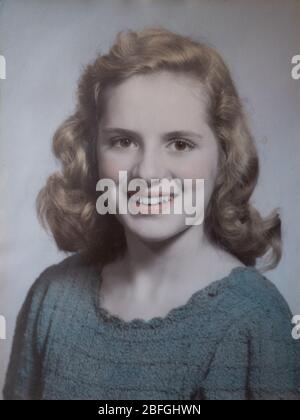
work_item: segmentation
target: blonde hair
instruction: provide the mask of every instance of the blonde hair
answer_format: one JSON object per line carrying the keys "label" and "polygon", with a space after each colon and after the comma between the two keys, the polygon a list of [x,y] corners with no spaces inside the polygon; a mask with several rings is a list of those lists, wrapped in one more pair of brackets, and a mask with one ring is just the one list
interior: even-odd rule
{"label": "blonde hair", "polygon": [[197,78],[204,86],[208,95],[208,122],[218,140],[220,152],[219,170],[213,192],[207,208],[204,223],[204,229],[207,236],[211,241],[236,257],[246,265],[256,265],[256,259],[268,253],[268,263],[264,266],[265,270],[273,268],[277,265],[281,257],[281,222],[277,209],[264,219],[249,201],[258,179],[259,169],[258,157],[254,141],[248,127],[242,104],[229,71],[220,55],[212,48],[205,44],[160,27],[151,27],[140,31],[122,31],[118,33],[114,44],[106,55],[99,55],[94,62],[86,66],[78,85],[76,108],[74,114],[67,118],[54,134],[53,143],[53,152],[62,164],[62,170],[51,175],[37,197],[37,208],[39,219],[45,228],[50,227],[59,249],[72,252],[79,252],[90,262],[101,260],[105,263],[113,260],[126,250],[126,242],[123,227],[114,215],[99,215],[96,210],[96,192],[95,187],[98,180],[98,170],[96,158],[96,146],[98,125],[105,106],[104,93],[107,88],[118,85],[135,74],[149,74],[164,70]]}

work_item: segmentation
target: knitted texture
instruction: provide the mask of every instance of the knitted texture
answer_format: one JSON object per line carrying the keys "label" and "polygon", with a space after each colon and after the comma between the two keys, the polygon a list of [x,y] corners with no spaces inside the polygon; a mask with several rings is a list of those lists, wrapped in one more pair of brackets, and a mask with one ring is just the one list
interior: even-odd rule
{"label": "knitted texture", "polygon": [[101,266],[84,264],[79,254],[75,254],[45,269],[34,283],[29,292],[18,316],[12,350],[3,393],[5,399],[94,399],[131,400],[248,399],[300,399],[300,340],[292,339],[292,315],[287,304],[275,286],[254,267],[236,267],[225,277],[194,293],[184,305],[173,308],[165,317],[156,317],[149,320],[137,319],[126,321],[101,307]]}

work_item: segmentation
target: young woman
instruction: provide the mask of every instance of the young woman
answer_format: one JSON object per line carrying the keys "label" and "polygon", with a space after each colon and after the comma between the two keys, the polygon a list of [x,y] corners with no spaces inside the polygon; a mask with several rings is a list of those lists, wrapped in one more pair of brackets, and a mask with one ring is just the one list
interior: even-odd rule
{"label": "young woman", "polygon": [[[261,272],[278,265],[281,256],[280,218],[276,212],[264,219],[251,204],[250,198],[257,181],[259,168],[254,141],[249,131],[240,100],[228,69],[217,52],[206,45],[159,27],[136,31],[120,32],[108,54],[100,56],[85,69],[78,86],[78,103],[75,113],[64,122],[54,136],[53,151],[62,164],[62,170],[52,175],[38,197],[38,212],[42,222],[50,227],[59,249],[75,253],[43,271],[30,290],[19,315],[4,391],[5,399],[299,399],[299,343],[291,337],[292,315],[287,304],[276,288]],[[204,223],[186,225],[186,214],[146,214],[142,209],[158,208],[150,196],[162,179],[175,180],[204,179]],[[147,188],[139,193],[138,214],[98,214],[96,203],[99,196],[96,186],[99,179],[111,179],[120,193],[119,172],[125,170],[129,181],[136,178],[145,181]],[[171,205],[189,192],[183,187],[167,197]],[[256,260],[268,253],[269,259],[263,270],[255,267]]]}

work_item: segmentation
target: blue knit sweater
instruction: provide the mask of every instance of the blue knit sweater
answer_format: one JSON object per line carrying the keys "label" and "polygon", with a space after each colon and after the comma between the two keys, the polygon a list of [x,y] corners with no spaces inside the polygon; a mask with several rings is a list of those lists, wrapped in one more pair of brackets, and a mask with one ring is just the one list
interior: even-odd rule
{"label": "blue knit sweater", "polygon": [[194,293],[186,304],[173,309],[164,317],[156,317],[149,320],[135,319],[131,321],[125,321],[101,307],[100,280],[101,269],[97,265],[85,265],[78,253],[44,269],[29,291],[18,317],[13,346],[4,389],[4,399],[72,399],[161,400],[176,399],[180,400],[197,399],[300,399],[300,340],[294,340],[291,335],[292,326],[291,321],[292,315],[285,301],[273,284],[254,267],[236,267],[225,277]]}

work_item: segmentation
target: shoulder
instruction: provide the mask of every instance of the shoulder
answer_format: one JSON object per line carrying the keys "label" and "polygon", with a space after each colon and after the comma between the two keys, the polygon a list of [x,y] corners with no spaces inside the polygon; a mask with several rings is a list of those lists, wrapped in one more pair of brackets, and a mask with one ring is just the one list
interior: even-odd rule
{"label": "shoulder", "polygon": [[289,317],[291,313],[290,309],[285,299],[272,281],[271,281],[255,267],[238,267],[232,271],[232,280],[230,286],[231,293],[233,294],[235,299],[238,299],[246,310],[260,312],[267,312],[272,310],[276,310]]}
{"label": "shoulder", "polygon": [[293,316],[288,304],[275,285],[255,267],[235,267],[225,280],[216,284],[216,291],[210,289],[212,295],[216,295],[213,315],[214,317],[214,324],[218,324],[218,332],[219,342],[224,339],[234,342],[238,342],[243,337],[242,341],[252,343],[262,347],[268,343],[276,348],[284,346],[289,348],[292,353],[296,349],[295,340],[293,340],[292,335],[293,324],[292,323]]}
{"label": "shoulder", "polygon": [[67,299],[69,303],[76,300],[75,298],[81,296],[83,290],[88,291],[92,286],[92,280],[95,279],[95,274],[97,270],[96,265],[90,265],[85,262],[79,253],[76,253],[65,258],[59,262],[46,267],[39,275],[32,285],[28,293],[28,297],[31,296],[32,305],[38,305],[43,303],[43,306],[52,306]]}
{"label": "shoulder", "polygon": [[96,265],[92,265],[86,264],[79,253],[77,253],[65,258],[61,261],[45,268],[39,275],[32,285],[26,297],[17,319],[19,335],[23,335],[23,331],[29,331],[37,337],[37,344],[39,349],[42,349],[48,337],[61,334],[62,330],[69,330],[80,325],[82,314],[86,314],[93,310],[95,291],[98,275]]}
{"label": "shoulder", "polygon": [[275,285],[263,274],[257,268],[250,266],[236,266],[231,271],[228,276],[221,280],[212,284],[208,289],[212,294],[217,296],[215,305],[214,316],[220,323],[226,326],[245,327],[245,325],[252,326],[254,330],[258,331],[258,326],[269,324],[273,324],[275,329],[279,330],[291,331],[292,314],[288,304]]}
{"label": "shoulder", "polygon": [[[274,284],[264,275],[254,267],[238,267],[233,269],[229,276],[217,286],[217,294],[214,317],[217,313],[218,328],[214,328],[216,347],[212,346],[213,356],[208,376],[205,380],[205,385],[208,391],[215,395],[216,382],[226,381],[226,388],[222,382],[222,389],[232,389],[233,383],[243,394],[243,398],[246,393],[255,399],[294,399],[298,397],[300,366],[300,343],[292,338],[292,315],[287,303]],[[245,379],[247,377],[247,390],[244,389]]]}
{"label": "shoulder", "polygon": [[275,285],[267,277],[254,267],[237,267],[232,271],[224,294],[224,298],[220,306],[222,311],[226,309],[229,316],[228,321],[233,324],[254,336],[265,334],[284,337],[288,340],[290,339],[292,327],[292,313],[287,302]]}
{"label": "shoulder", "polygon": [[58,285],[66,286],[71,283],[73,284],[82,280],[86,275],[89,271],[96,269],[96,265],[91,265],[87,264],[79,253],[76,253],[65,258],[59,262],[51,265],[45,268],[39,275],[34,284],[36,288],[41,288],[49,286],[60,286]]}

